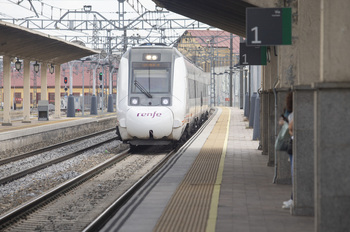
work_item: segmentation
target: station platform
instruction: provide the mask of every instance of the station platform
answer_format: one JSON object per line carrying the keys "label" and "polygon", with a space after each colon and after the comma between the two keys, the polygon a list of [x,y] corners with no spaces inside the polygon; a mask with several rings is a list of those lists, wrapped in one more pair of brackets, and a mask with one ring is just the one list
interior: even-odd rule
{"label": "station platform", "polygon": [[77,112],[76,117],[67,117],[63,112],[60,118],[55,118],[53,115],[49,116],[49,120],[45,121],[38,120],[37,116],[30,119],[30,123],[27,122],[23,123],[20,117],[14,118],[11,122],[12,126],[4,126],[0,124],[0,160],[18,154],[38,149],[88,134],[94,133],[116,127],[116,113],[98,112],[98,115],[83,114],[85,115],[83,116]]}
{"label": "station platform", "polygon": [[65,115],[67,114],[62,112],[61,116],[59,118],[55,118],[53,114],[49,116],[49,120],[38,120],[38,119],[37,115],[32,115],[29,123],[27,122],[22,122],[22,114],[23,114],[21,110],[16,110],[18,111],[12,111],[10,117],[11,115],[11,126],[5,126],[1,124],[2,122],[2,111],[0,111],[0,133],[7,132],[9,132],[21,129],[30,128],[46,125],[79,120],[89,120],[89,118],[99,118],[108,117],[112,115],[115,115],[115,113],[99,112],[98,111],[98,115],[90,115],[88,111],[83,116],[81,112],[77,112],[75,117],[68,117]]}
{"label": "station platform", "polygon": [[235,108],[220,108],[214,117],[195,141],[184,151],[180,157],[168,162],[162,171],[150,179],[148,184],[142,187],[116,214],[100,231],[209,231],[230,232],[234,231],[243,232],[290,232],[294,231],[303,232],[314,231],[314,217],[308,217],[292,216],[288,210],[282,208],[282,202],[290,199],[291,185],[277,185],[272,183],[274,172],[273,168],[267,166],[268,157],[262,155],[258,148],[259,142],[252,140],[253,129],[248,128],[248,122],[244,121],[243,110]]}

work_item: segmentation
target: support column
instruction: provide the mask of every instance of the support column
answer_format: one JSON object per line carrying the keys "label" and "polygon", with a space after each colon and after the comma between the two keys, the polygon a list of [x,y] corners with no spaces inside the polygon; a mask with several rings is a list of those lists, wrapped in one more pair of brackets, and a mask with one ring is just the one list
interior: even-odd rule
{"label": "support column", "polygon": [[44,61],[41,65],[41,100],[48,100],[47,83],[47,63],[44,63]]}
{"label": "support column", "polygon": [[320,60],[314,57],[320,57],[320,0],[312,0],[308,1],[298,1],[299,10],[298,8],[298,41],[298,72],[296,84],[293,88],[294,133],[293,150],[293,160],[294,164],[293,177],[293,206],[291,212],[293,215],[308,216],[314,215],[315,204],[314,189],[314,156],[314,89],[311,88],[311,84],[319,81],[320,75]]}
{"label": "support column", "polygon": [[23,104],[23,119],[22,123],[28,123],[32,122],[30,120],[30,60],[24,59],[23,62]]}
{"label": "support column", "polygon": [[244,96],[243,81],[244,81],[243,74],[243,70],[242,66],[240,66],[240,70],[239,74],[240,72],[239,79],[239,108],[242,109],[243,109],[244,103],[243,105],[244,101]]}
{"label": "support column", "polygon": [[12,126],[10,114],[11,106],[11,64],[10,57],[8,56],[3,56],[3,78],[4,98],[4,106],[3,119],[2,126]]}
{"label": "support column", "polygon": [[347,231],[350,227],[349,213],[350,213],[350,155],[350,135],[349,131],[350,125],[348,118],[350,114],[350,83],[340,82],[334,82],[332,83],[317,83],[315,86],[315,150],[315,191],[316,205],[315,209],[316,223],[316,231],[322,232],[331,231]]}
{"label": "support column", "polygon": [[[114,67],[113,67],[108,70],[110,70],[109,75],[109,87],[108,104],[108,108],[107,112],[112,112],[114,111],[113,102],[113,90],[112,92],[113,86],[113,75]],[[230,101],[232,104],[232,99]]]}
{"label": "support column", "polygon": [[268,155],[268,143],[269,139],[268,132],[268,114],[269,110],[268,105],[268,91],[262,91],[261,98],[261,120],[260,124],[261,130],[260,128],[261,134],[260,132],[261,139],[262,151],[262,155]]}
{"label": "support column", "polygon": [[56,65],[55,68],[55,118],[59,118],[61,117],[60,110],[60,103],[61,81],[61,69],[60,65]]}
{"label": "support column", "polygon": [[75,105],[74,101],[75,101],[73,94],[73,67],[74,61],[68,63],[69,65],[69,71],[70,75],[69,80],[69,92],[67,108],[67,117],[75,117]]}
{"label": "support column", "polygon": [[269,91],[268,94],[268,149],[267,147],[268,153],[268,161],[267,166],[272,166],[273,168],[275,161],[275,151],[274,147],[275,141],[275,101],[274,93],[271,91]]}
{"label": "support column", "polygon": [[275,49],[274,47],[268,47],[268,51],[270,55],[270,62],[264,68],[265,71],[263,83],[264,83],[264,88],[268,91],[267,94],[267,121],[268,131],[267,129],[268,136],[267,149],[268,161],[267,166],[275,166],[275,151],[274,147],[275,143],[275,129],[276,125],[275,120],[275,97],[274,90],[275,86],[278,81],[278,56],[276,56]]}
{"label": "support column", "polygon": [[350,135],[350,120],[348,120],[350,113],[350,90],[349,73],[350,75],[349,54],[350,21],[349,15],[350,1],[329,1],[321,0],[321,25],[320,30],[321,34],[320,59],[320,79],[319,83],[314,84],[315,90],[315,164],[315,203],[316,201],[315,213],[316,231],[320,232],[333,231],[348,231],[350,227],[350,222],[349,218],[350,210]]}
{"label": "support column", "polygon": [[99,114],[97,112],[97,105],[96,88],[96,70],[98,66],[97,64],[94,64],[93,69],[93,94],[91,98],[91,104],[90,111],[90,115],[95,115]]}
{"label": "support column", "polygon": [[293,144],[293,160],[294,164],[293,177],[293,203],[292,214],[295,215],[314,216],[314,136],[314,90],[309,86],[298,86],[294,87],[293,98],[294,107],[293,105],[294,118],[293,133],[294,137]]}
{"label": "support column", "polygon": [[[299,40],[298,21],[298,17],[295,17],[298,13],[299,8],[297,0],[293,0],[286,2],[284,2],[283,7],[292,7],[292,33],[293,31],[292,40],[292,44],[288,46],[279,46],[273,48],[273,54],[277,56],[277,68],[278,84],[276,85],[277,89],[277,104],[276,118],[277,130],[277,134],[280,130],[281,126],[278,125],[278,121],[286,106],[286,97],[288,93],[290,87],[295,84],[297,80],[298,68],[298,52]],[[289,156],[286,151],[277,151],[277,161],[277,176],[276,183],[281,184],[292,184],[291,171],[291,163],[289,160]]]}

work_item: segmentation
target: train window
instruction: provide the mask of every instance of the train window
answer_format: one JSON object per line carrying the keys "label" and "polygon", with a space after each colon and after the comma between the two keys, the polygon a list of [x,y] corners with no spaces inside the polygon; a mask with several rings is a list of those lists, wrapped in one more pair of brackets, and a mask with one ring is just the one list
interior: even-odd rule
{"label": "train window", "polygon": [[[163,69],[152,69],[149,68],[145,69],[134,69],[133,72],[133,82],[136,81],[150,93],[166,93],[170,92],[170,69],[167,68]],[[132,85],[132,92],[136,93],[140,93],[142,91],[134,85]]]}
{"label": "train window", "polygon": [[195,81],[191,79],[188,79],[188,84],[189,94],[189,98],[192,99],[196,98]]}

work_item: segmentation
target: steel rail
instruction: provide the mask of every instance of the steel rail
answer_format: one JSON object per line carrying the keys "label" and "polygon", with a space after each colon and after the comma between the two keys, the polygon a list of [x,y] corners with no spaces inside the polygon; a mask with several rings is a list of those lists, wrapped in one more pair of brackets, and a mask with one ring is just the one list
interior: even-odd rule
{"label": "steel rail", "polygon": [[25,170],[21,171],[9,176],[0,179],[0,185],[4,184],[9,182],[20,178],[24,176],[37,171],[45,168],[54,164],[62,162],[71,158],[77,156],[86,151],[97,147],[105,143],[111,142],[115,140],[116,140],[117,137],[113,137],[113,138],[97,143],[91,146],[87,147],[61,157],[49,161],[36,166]]}
{"label": "steel rail", "polygon": [[94,176],[119,161],[123,159],[129,155],[129,149],[124,151],[109,159],[95,167],[72,179],[62,184],[32,200],[20,206],[1,216],[0,217],[0,230],[8,225],[13,221],[19,218],[23,217],[27,214],[48,202],[57,197],[61,194],[73,188],[83,182]]}
{"label": "steel rail", "polygon": [[60,143],[56,144],[43,148],[35,150],[30,152],[15,156],[0,160],[0,165],[2,165],[19,160],[30,157],[31,156],[55,149],[73,143],[96,136],[115,130],[115,128],[111,128],[106,130],[83,136],[70,140]]}

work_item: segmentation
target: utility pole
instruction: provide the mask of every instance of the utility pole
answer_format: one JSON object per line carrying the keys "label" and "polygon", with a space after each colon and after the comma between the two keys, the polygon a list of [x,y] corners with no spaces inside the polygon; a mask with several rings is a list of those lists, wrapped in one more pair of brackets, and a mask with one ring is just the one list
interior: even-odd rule
{"label": "utility pole", "polygon": [[230,107],[234,106],[233,105],[233,101],[232,86],[233,70],[233,35],[234,34],[230,33],[230,59],[229,76],[229,93],[230,101],[229,99]]}
{"label": "utility pole", "polygon": [[[240,69],[240,94],[239,103],[240,109],[243,109],[243,100],[244,96],[243,91],[244,91],[243,86],[243,66],[240,66],[239,71]],[[244,41],[242,37],[240,37],[240,42],[244,42]]]}

